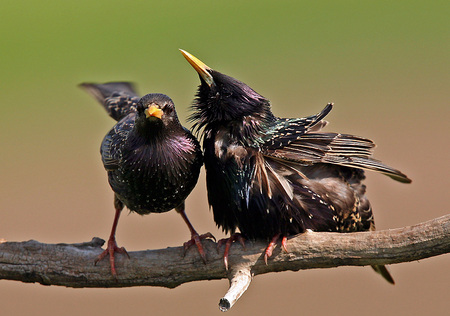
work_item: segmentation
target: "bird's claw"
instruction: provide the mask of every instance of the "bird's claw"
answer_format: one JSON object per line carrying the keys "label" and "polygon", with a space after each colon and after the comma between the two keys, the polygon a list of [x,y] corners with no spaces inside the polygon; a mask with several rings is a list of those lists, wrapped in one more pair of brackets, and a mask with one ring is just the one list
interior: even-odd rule
{"label": "bird's claw", "polygon": [[[268,263],[268,258],[270,258],[271,257],[273,253],[273,249],[275,248],[276,244],[282,235],[280,234],[278,234],[274,236],[267,247],[264,253],[264,259],[266,266]],[[281,242],[282,249],[287,253],[288,253],[287,246],[287,237],[285,236],[283,236]]]}
{"label": "bird's claw", "polygon": [[283,249],[286,252],[284,253],[289,253],[289,251],[287,249],[287,237],[285,236],[283,236],[281,243],[281,245]]}
{"label": "bird's claw", "polygon": [[131,258],[130,257],[128,253],[124,247],[118,247],[115,240],[110,238],[108,241],[108,245],[106,249],[94,260],[94,265],[95,265],[100,261],[106,257],[108,254],[109,256],[110,265],[111,269],[111,273],[113,277],[117,279],[117,274],[115,266],[115,253],[119,253],[126,254],[129,260]]}
{"label": "bird's claw", "polygon": [[217,251],[219,254],[219,250],[222,245],[225,244],[224,257],[223,256],[224,264],[227,271],[228,269],[228,259],[229,251],[231,246],[235,241],[239,241],[242,246],[244,251],[246,250],[245,243],[245,238],[239,233],[234,233],[228,238],[220,239],[217,243]]}
{"label": "bird's claw", "polygon": [[199,253],[204,263],[206,264],[206,255],[202,245],[201,240],[204,239],[210,238],[214,240],[216,243],[216,238],[209,232],[204,234],[200,235],[196,233],[191,235],[191,239],[183,244],[184,251],[183,253],[183,257],[185,256],[188,249],[195,244],[197,247]]}

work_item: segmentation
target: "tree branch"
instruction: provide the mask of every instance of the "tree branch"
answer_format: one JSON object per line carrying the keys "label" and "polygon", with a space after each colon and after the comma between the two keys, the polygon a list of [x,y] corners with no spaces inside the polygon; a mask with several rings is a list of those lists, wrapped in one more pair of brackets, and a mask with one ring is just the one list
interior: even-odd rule
{"label": "tree branch", "polygon": [[159,286],[173,288],[181,284],[193,281],[229,278],[231,287],[220,303],[221,310],[228,310],[246,290],[254,275],[290,270],[295,271],[302,269],[327,268],[349,265],[354,266],[391,264],[418,260],[450,252],[450,214],[416,225],[403,228],[373,232],[347,233],[349,234],[309,232],[290,238],[287,244],[289,253],[282,252],[278,246],[268,264],[264,264],[262,253],[266,246],[265,242],[247,242],[245,252],[240,245],[233,246],[229,258],[230,271],[225,270],[222,258],[223,251],[217,252],[215,242],[208,240],[203,241],[208,260],[205,266],[195,248],[189,250],[183,259],[183,247],[130,252],[131,260],[120,254],[116,256],[116,266],[119,274],[117,280],[111,276],[108,260],[103,260],[94,266],[93,261],[102,251],[103,240],[94,237],[90,242],[75,244],[44,244],[33,240],[24,242],[1,242],[0,247],[0,279],[18,280],[24,282],[36,282],[45,285],[57,285],[69,287],[100,287]]}

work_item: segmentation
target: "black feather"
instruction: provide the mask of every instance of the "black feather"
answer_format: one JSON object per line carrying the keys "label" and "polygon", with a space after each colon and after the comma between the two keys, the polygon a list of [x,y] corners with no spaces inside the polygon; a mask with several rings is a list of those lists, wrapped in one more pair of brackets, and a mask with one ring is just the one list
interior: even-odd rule
{"label": "black feather", "polygon": [[269,101],[242,82],[218,72],[191,58],[189,54],[183,53],[200,75],[201,84],[198,90],[191,117],[197,130],[202,129],[205,165],[207,178],[208,199],[213,211],[216,224],[232,234],[238,229],[246,238],[271,240],[275,236],[287,236],[303,232],[308,229],[316,231],[333,231],[348,232],[374,229],[372,210],[365,194],[365,187],[362,183],[365,177],[363,169],[381,172],[400,182],[411,182],[403,173],[372,158],[373,142],[364,138],[345,134],[320,132],[327,123],[323,120],[332,108],[332,104],[328,104],[320,113],[303,118],[277,118],[272,114]]}
{"label": "black feather", "polygon": [[135,88],[133,84],[128,82],[112,82],[103,84],[83,83],[79,86],[84,89],[95,97],[100,104],[103,105],[109,116],[118,121],[122,119],[131,112],[135,112],[137,104],[140,99],[135,91]]}
{"label": "black feather", "polygon": [[[141,214],[146,214],[152,212],[166,212],[180,205],[188,195],[196,184],[202,162],[202,155],[199,143],[189,131],[182,127],[177,117],[173,102],[168,96],[156,93],[138,97],[131,83],[123,82],[114,82],[103,84],[81,84],[87,91],[94,95],[107,111],[109,115],[119,121],[105,137],[101,145],[101,155],[104,166],[108,173],[109,182],[117,197],[131,210]],[[154,117],[147,118],[144,112],[151,105],[157,105],[163,113],[161,119]]]}

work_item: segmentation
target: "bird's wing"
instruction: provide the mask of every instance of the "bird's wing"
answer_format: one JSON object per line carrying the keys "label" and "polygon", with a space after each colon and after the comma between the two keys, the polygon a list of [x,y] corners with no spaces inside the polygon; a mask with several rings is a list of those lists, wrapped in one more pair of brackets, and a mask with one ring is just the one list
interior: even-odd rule
{"label": "bird's wing", "polygon": [[102,84],[84,83],[80,84],[80,86],[96,98],[103,106],[109,115],[110,116],[117,121],[119,121],[131,112],[135,112],[137,103],[140,99],[136,92],[132,83],[126,82],[113,82]]}
{"label": "bird's wing", "polygon": [[113,152],[112,146],[113,140],[113,128],[104,138],[101,144],[100,151],[103,164],[105,169],[108,171],[114,170],[118,168],[118,160],[114,157]]}
{"label": "bird's wing", "polygon": [[107,171],[111,171],[117,169],[119,166],[119,162],[121,155],[122,149],[124,142],[133,126],[134,118],[134,114],[132,113],[120,121],[116,124],[104,138],[101,144],[100,151],[102,160],[104,167]]}
{"label": "bird's wing", "polygon": [[333,104],[329,103],[320,113],[303,118],[278,118],[276,122],[264,136],[262,139],[263,146],[266,150],[275,149],[286,146],[302,137],[305,133],[322,129],[327,123],[327,122],[323,120],[328,113],[332,110]]}
{"label": "bird's wing", "polygon": [[235,227],[239,227],[242,233],[250,238],[263,238],[280,233],[280,229],[283,234],[298,234],[308,229],[320,231],[336,231],[335,211],[319,196],[302,183],[303,175],[297,170],[288,164],[274,158],[265,157],[258,149],[247,147],[244,149],[240,147],[238,156],[232,155],[220,167],[206,158],[209,167],[207,173],[208,199],[214,210],[214,220],[227,231],[234,232]]}
{"label": "bird's wing", "polygon": [[365,169],[380,172],[390,177],[395,180],[406,183],[412,182],[409,178],[398,170],[388,166],[377,160],[372,158],[372,151],[375,145],[371,140],[364,138],[346,134],[332,133],[309,132],[304,134],[294,141],[292,141],[286,145],[276,148],[270,147],[266,147],[264,151],[265,155],[306,165],[318,163],[325,163],[339,165],[348,167]]}
{"label": "bird's wing", "polygon": [[[307,229],[318,231],[336,231],[335,210],[307,186],[303,184],[304,177],[299,170],[284,162],[276,159],[261,156],[260,158],[256,157],[250,191],[247,197],[247,209],[254,213],[260,212],[254,218],[255,223],[258,222],[258,218],[270,218],[271,223],[279,222],[290,223],[286,229],[292,234],[302,233]],[[270,233],[274,235],[278,232],[274,231]],[[263,226],[262,221],[259,225]]]}

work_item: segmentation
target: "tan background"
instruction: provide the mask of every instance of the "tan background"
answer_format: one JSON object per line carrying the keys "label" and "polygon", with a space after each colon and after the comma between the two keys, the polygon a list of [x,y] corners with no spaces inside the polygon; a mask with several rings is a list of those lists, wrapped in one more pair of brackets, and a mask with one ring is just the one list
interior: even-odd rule
{"label": "tan background", "polygon": [[[379,1],[375,2],[347,1],[298,2],[240,1],[196,1],[195,5],[173,1],[162,4],[106,1],[3,1],[0,5],[0,147],[0,202],[0,237],[12,241],[35,239],[47,243],[88,241],[94,236],[107,238],[113,218],[112,196],[98,152],[101,139],[113,124],[98,104],[75,86],[82,81],[130,80],[137,82],[142,93],[161,92],[172,96],[184,125],[198,81],[197,76],[178,51],[180,47],[196,55],[212,67],[242,80],[270,99],[276,115],[297,117],[317,113],[329,101],[335,102],[328,129],[370,137],[378,144],[376,157],[400,169],[413,179],[412,185],[402,185],[380,175],[368,174],[367,185],[379,229],[395,228],[419,223],[448,213],[450,108],[449,99],[449,7],[446,1]],[[390,266],[397,284],[390,286],[368,268],[355,267],[270,274],[257,277],[245,295],[228,314],[233,315],[446,315],[450,307],[450,257],[446,255],[421,261]],[[208,315],[219,314],[217,303],[228,287],[227,280],[185,284],[177,288],[71,289],[7,281],[0,281],[0,315]],[[117,242],[131,251],[181,245],[190,236],[176,212],[142,217],[124,212],[118,227]],[[187,212],[199,232],[210,231],[220,238],[207,205],[203,175],[187,203]]]}

